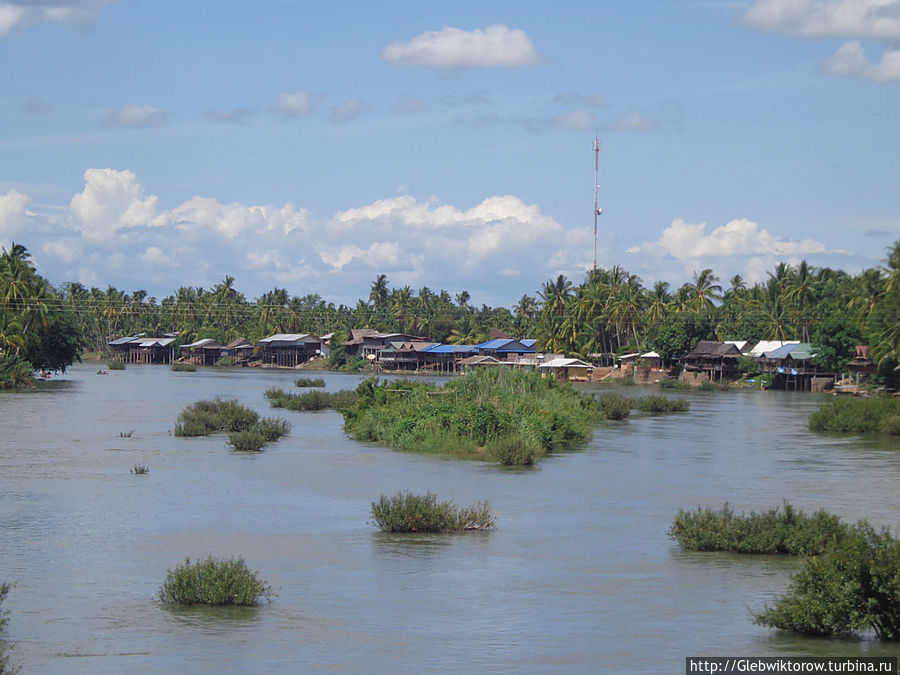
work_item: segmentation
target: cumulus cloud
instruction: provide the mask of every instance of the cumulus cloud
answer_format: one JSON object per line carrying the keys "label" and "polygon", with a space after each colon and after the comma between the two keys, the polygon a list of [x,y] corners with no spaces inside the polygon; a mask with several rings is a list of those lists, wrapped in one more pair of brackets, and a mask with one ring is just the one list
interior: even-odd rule
{"label": "cumulus cloud", "polygon": [[109,112],[105,120],[106,126],[125,128],[144,128],[160,126],[166,124],[166,114],[162,109],[152,106],[132,103]]}
{"label": "cumulus cloud", "polygon": [[158,200],[156,196],[145,196],[145,191],[133,173],[128,170],[121,171],[108,169],[88,169],[84,175],[85,185],[83,191],[73,197],[70,203],[71,214],[82,235],[88,240],[99,240],[109,237],[119,230],[151,225],[154,217]]}
{"label": "cumulus cloud", "polygon": [[110,4],[112,0],[3,0],[0,4],[0,37],[4,37],[15,29],[23,27],[29,24],[43,21],[70,24],[83,24],[93,21],[98,11],[106,5]]}
{"label": "cumulus cloud", "polygon": [[553,118],[553,123],[556,127],[569,130],[582,131],[596,130],[598,125],[596,116],[592,112],[581,110],[559,114]]}
{"label": "cumulus cloud", "polygon": [[821,64],[822,70],[828,74],[866,79],[878,82],[885,82],[900,81],[900,50],[885,51],[882,55],[880,61],[873,63],[866,58],[864,50],[858,41],[850,41],[841,45],[833,56]]}
{"label": "cumulus cloud", "polygon": [[32,218],[26,208],[30,200],[29,197],[15,190],[10,190],[6,195],[0,195],[0,239],[13,239],[20,233],[26,230]]}
{"label": "cumulus cloud", "polygon": [[707,223],[691,224],[680,218],[676,218],[663,232],[659,240],[628,249],[628,253],[640,253],[669,256],[678,259],[690,259],[714,256],[733,256],[763,254],[779,256],[825,253],[827,248],[822,243],[812,239],[793,241],[779,238],[760,228],[758,224],[747,219],[734,219],[706,234]]}
{"label": "cumulus cloud", "polygon": [[757,29],[804,37],[849,37],[890,41],[900,40],[900,0],[754,0],[740,19],[747,25]]}
{"label": "cumulus cloud", "polygon": [[458,69],[500,67],[517,67],[537,65],[541,60],[531,40],[524,31],[510,28],[500,23],[483,29],[468,31],[446,26],[437,31],[428,31],[407,42],[397,42],[387,45],[382,52],[382,59],[390,65],[401,67],[422,67],[442,69]]}
{"label": "cumulus cloud", "polygon": [[283,92],[279,94],[279,99],[276,108],[277,112],[285,117],[301,117],[311,113],[314,107],[314,102],[311,96],[307,92],[299,91],[297,92]]}

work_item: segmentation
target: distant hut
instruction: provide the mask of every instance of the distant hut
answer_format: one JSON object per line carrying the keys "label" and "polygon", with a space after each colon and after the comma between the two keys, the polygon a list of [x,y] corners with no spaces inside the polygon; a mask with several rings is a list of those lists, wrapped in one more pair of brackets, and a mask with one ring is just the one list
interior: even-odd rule
{"label": "distant hut", "polygon": [[183,358],[189,362],[198,365],[210,366],[215,365],[221,355],[223,345],[214,339],[207,338],[179,347],[183,352]]}
{"label": "distant hut", "polygon": [[584,381],[589,380],[594,366],[581,360],[573,358],[556,358],[537,366],[539,371],[543,374],[548,374],[556,377],[560,379]]}
{"label": "distant hut", "polygon": [[147,337],[141,334],[134,336],[120,338],[107,343],[111,350],[113,360],[131,363],[158,364],[168,364],[172,362],[174,355],[173,343],[177,340],[174,336],[156,337]]}
{"label": "distant hut", "polygon": [[230,357],[238,361],[248,360],[253,356],[254,348],[252,344],[245,337],[239,337],[225,345],[221,351],[222,357]]}
{"label": "distant hut", "polygon": [[320,353],[320,338],[311,334],[276,334],[260,340],[257,344],[263,364],[285,367],[296,367],[316,356]]}
{"label": "distant hut", "polygon": [[687,373],[705,373],[710,381],[734,378],[738,374],[737,362],[742,355],[736,344],[714,341],[700,341],[694,349],[680,358],[682,366]]}

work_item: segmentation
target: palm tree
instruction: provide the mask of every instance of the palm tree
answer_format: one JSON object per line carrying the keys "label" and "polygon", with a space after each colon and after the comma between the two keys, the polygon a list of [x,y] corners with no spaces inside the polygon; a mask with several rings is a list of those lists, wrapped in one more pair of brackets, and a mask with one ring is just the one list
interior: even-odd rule
{"label": "palm tree", "polygon": [[706,268],[699,273],[693,272],[693,280],[690,285],[692,293],[695,310],[698,314],[702,309],[713,307],[716,300],[721,300],[721,293],[722,289],[718,282],[719,278],[713,274],[713,270]]}
{"label": "palm tree", "polygon": [[374,308],[378,309],[384,309],[388,306],[389,293],[388,280],[386,274],[379,274],[371,285],[369,296],[369,301]]}

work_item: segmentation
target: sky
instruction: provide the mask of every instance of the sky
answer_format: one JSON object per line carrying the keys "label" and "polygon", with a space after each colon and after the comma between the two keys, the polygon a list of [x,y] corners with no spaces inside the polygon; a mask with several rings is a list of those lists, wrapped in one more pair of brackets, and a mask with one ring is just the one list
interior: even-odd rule
{"label": "sky", "polygon": [[579,284],[593,264],[594,137],[599,139],[597,264],[637,273],[647,287],[662,279],[676,287],[710,267],[725,286],[735,273],[751,283],[764,281],[779,261],[858,271],[884,263],[887,247],[900,238],[900,0],[568,0],[562,4],[529,0],[390,0],[0,0],[0,245],[25,244],[41,274],[55,285],[68,281],[165,297],[182,285],[211,287],[228,275],[250,300],[275,287],[349,304],[366,297],[376,275],[386,274],[391,285],[470,292],[473,303],[510,306],[560,273]]}

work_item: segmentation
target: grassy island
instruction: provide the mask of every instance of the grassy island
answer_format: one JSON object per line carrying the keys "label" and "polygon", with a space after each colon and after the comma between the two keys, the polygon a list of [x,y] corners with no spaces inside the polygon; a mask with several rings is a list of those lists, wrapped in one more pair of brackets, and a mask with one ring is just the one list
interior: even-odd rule
{"label": "grassy island", "polygon": [[823,552],[832,541],[840,541],[846,536],[850,528],[837,517],[820,510],[810,516],[786,503],[783,507],[746,515],[737,515],[725,504],[721,510],[701,509],[694,511],[679,511],[668,531],[669,536],[677,541],[683,549],[691,551],[721,551],[751,554],[815,555]]}
{"label": "grassy island", "polygon": [[291,427],[290,423],[280,418],[260,418],[256,412],[238,404],[236,400],[226,400],[218,398],[212,400],[198,401],[190,405],[180,413],[175,426],[174,435],[188,437],[204,436],[224,431],[229,433],[229,443],[236,451],[258,451],[267,443],[276,441],[290,431]]}
{"label": "grassy island", "polygon": [[443,533],[493,529],[494,519],[487,502],[483,502],[467,508],[458,508],[450,501],[439,502],[434,494],[416,495],[409,492],[400,492],[389,498],[383,495],[371,505],[373,523],[383,531],[391,533]]}
{"label": "grassy island", "polygon": [[272,594],[271,586],[258,578],[258,573],[249,569],[242,558],[219,559],[209,556],[192,564],[188,558],[184,564],[168,571],[167,576],[157,595],[158,599],[166,604],[223,606],[228,605],[251,606],[256,605],[260,597],[269,598]]}
{"label": "grassy island", "polygon": [[589,439],[594,427],[604,418],[601,406],[593,397],[580,394],[569,384],[541,377],[539,373],[512,369],[486,368],[451,380],[441,387],[425,382],[365,380],[357,389],[356,404],[342,410],[346,431],[357,440],[378,442],[397,449],[436,452],[476,458],[490,459],[508,465],[527,465],[554,449],[582,443]]}
{"label": "grassy island", "polygon": [[838,398],[822,406],[810,416],[809,425],[810,430],[817,431],[855,433],[882,432],[900,436],[900,397],[880,396],[871,398]]}

